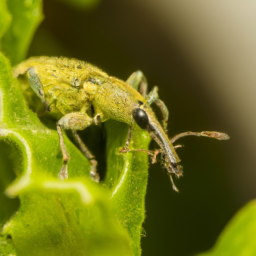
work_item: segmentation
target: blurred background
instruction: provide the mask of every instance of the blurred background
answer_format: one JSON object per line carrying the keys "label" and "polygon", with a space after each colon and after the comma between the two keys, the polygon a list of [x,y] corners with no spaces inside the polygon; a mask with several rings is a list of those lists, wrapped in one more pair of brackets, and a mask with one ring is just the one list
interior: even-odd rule
{"label": "blurred background", "polygon": [[[146,200],[146,219],[144,225],[146,237],[142,238],[143,256],[160,255],[189,255],[210,249],[214,244],[221,231],[237,210],[256,196],[255,173],[256,159],[254,155],[256,147],[256,120],[254,114],[256,107],[256,1],[212,1],[194,0],[190,1],[142,0],[103,0],[91,5],[76,7],[60,0],[44,0],[44,10],[45,18],[36,33],[29,51],[29,56],[45,55],[74,57],[96,65],[111,75],[126,80],[131,73],[139,69],[147,76],[150,90],[155,84],[159,86],[161,99],[165,102],[170,112],[169,127],[169,137],[181,132],[211,130],[227,132],[232,138],[228,141],[217,141],[205,138],[189,137],[179,140],[185,147],[177,150],[184,168],[184,177],[175,182],[181,193],[175,193],[172,189],[169,179],[159,164],[150,165],[148,190]],[[95,139],[94,152],[101,142],[101,137],[104,142],[104,134]],[[104,151],[97,155],[104,163]],[[152,149],[157,145],[151,144]]]}

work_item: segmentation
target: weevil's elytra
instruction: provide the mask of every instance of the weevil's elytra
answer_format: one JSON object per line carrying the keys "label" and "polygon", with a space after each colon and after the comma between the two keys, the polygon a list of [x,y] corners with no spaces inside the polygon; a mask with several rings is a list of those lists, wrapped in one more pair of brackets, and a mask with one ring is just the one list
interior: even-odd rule
{"label": "weevil's elytra", "polygon": [[[178,139],[185,136],[192,135],[216,138],[217,139],[229,139],[228,135],[216,132],[186,132],[177,135],[170,140],[167,135],[168,110],[164,102],[159,99],[158,92],[158,87],[155,86],[151,92],[147,95],[147,80],[141,71],[134,72],[126,82],[110,76],[96,67],[86,62],[75,59],[70,59],[62,57],[33,57],[14,67],[14,76],[17,77],[23,74],[27,75],[30,86],[45,105],[45,108],[54,116],[60,118],[57,123],[57,130],[60,140],[60,145],[63,156],[63,165],[59,173],[59,178],[64,179],[68,177],[68,172],[67,167],[70,157],[63,140],[63,133],[62,129],[71,129],[75,139],[84,155],[88,158],[91,164],[90,174],[93,180],[99,181],[99,176],[97,173],[97,162],[89,150],[82,141],[76,131],[84,129],[92,124],[98,124],[107,120],[112,119],[129,124],[130,128],[127,136],[127,140],[122,152],[128,152],[132,129],[132,124],[134,120],[141,129],[147,130],[150,136],[156,141],[160,148],[154,152],[138,149],[132,151],[144,151],[153,156],[153,162],[155,162],[157,154],[162,154],[162,164],[166,169],[172,183],[173,190],[178,191],[173,181],[173,176],[179,177],[182,176],[182,168],[179,164],[180,160],[175,150],[179,145],[174,147],[173,143]],[[162,127],[150,106],[154,102],[161,110],[163,116]]]}

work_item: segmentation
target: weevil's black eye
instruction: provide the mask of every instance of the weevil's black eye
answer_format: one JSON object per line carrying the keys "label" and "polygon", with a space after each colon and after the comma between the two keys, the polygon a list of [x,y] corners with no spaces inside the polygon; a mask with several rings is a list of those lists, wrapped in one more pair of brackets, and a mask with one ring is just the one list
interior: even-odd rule
{"label": "weevil's black eye", "polygon": [[135,108],[133,111],[133,116],[136,122],[140,128],[145,129],[146,129],[146,128],[149,123],[148,117],[146,113],[143,109],[139,108]]}

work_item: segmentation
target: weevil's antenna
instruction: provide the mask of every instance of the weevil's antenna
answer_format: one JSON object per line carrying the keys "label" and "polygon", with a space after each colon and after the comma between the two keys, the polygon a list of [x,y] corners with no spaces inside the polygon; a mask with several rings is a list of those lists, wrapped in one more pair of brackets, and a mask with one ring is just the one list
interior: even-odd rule
{"label": "weevil's antenna", "polygon": [[175,145],[174,147],[175,149],[184,147],[184,145],[178,144],[180,145]]}
{"label": "weevil's antenna", "polygon": [[228,134],[214,131],[209,131],[195,132],[187,131],[189,132],[184,132],[176,135],[172,138],[170,140],[172,144],[179,139],[186,136],[192,136],[205,137],[212,138],[220,140],[228,140],[230,138]]}
{"label": "weevil's antenna", "polygon": [[174,183],[173,178],[171,174],[169,174],[170,180],[172,184],[172,187],[174,191],[179,192],[179,191]]}

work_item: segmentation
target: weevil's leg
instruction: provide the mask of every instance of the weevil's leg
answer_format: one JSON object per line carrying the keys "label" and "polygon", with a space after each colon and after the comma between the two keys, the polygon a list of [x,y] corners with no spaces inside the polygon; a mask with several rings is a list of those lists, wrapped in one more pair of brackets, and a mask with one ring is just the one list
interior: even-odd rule
{"label": "weevil's leg", "polygon": [[230,138],[228,134],[214,131],[210,131],[194,132],[189,131],[187,132],[186,132],[178,134],[171,139],[171,143],[173,143],[179,139],[186,136],[192,136],[205,137],[212,138],[220,140],[228,140]]}
{"label": "weevil's leg", "polygon": [[153,87],[153,88],[147,96],[146,99],[148,104],[150,105],[155,102],[156,105],[160,108],[163,118],[162,124],[164,129],[167,130],[168,119],[169,117],[169,112],[166,106],[163,101],[159,99],[158,91],[158,87],[156,86]]}
{"label": "weevil's leg", "polygon": [[58,175],[59,179],[62,180],[67,179],[68,177],[67,165],[70,159],[70,157],[65,145],[63,137],[63,133],[62,130],[61,125],[57,124],[57,131],[59,136],[60,144],[61,149],[63,157],[63,165]]}
{"label": "weevil's leg", "polygon": [[152,165],[153,164],[157,162],[156,159],[157,155],[161,152],[161,150],[157,150],[153,151],[144,149],[130,149],[132,150],[122,151],[123,152],[144,152],[151,156],[152,161]]}
{"label": "weevil's leg", "polygon": [[156,150],[154,153],[154,154],[152,158],[152,164],[156,163],[157,160],[156,159],[157,156],[160,152],[160,150]]}
{"label": "weevil's leg", "polygon": [[46,111],[50,111],[49,104],[46,102],[44,92],[43,86],[35,68],[33,67],[32,67],[28,69],[26,73],[30,86],[32,89],[45,105],[45,109]]}
{"label": "weevil's leg", "polygon": [[98,115],[95,115],[94,120],[94,124],[98,126],[101,126],[102,122],[101,123],[101,118],[100,114],[96,114]]}
{"label": "weevil's leg", "polygon": [[172,187],[174,191],[179,192],[179,191],[174,183],[173,179],[172,174],[168,173],[170,180],[172,184]]}
{"label": "weevil's leg", "polygon": [[129,152],[129,146],[132,135],[133,125],[133,118],[129,128],[127,136],[125,145],[120,151],[120,152],[125,153]]}
{"label": "weevil's leg", "polygon": [[85,156],[90,162],[91,167],[90,170],[90,175],[92,179],[96,182],[99,182],[100,178],[99,174],[97,172],[97,160],[96,162],[95,157],[89,150],[85,145],[83,141],[81,139],[77,132],[78,131],[72,130],[72,132],[76,141],[78,144],[80,149]]}
{"label": "weevil's leg", "polygon": [[163,101],[159,99],[158,92],[158,88],[159,87],[155,86],[154,87],[148,95],[147,94],[147,90],[148,86],[146,78],[142,72],[140,71],[136,71],[128,78],[126,82],[132,86],[133,86],[133,88],[137,90],[141,93],[143,97],[147,99],[147,102],[150,106],[154,101],[156,104],[160,109],[162,113],[164,119],[163,121],[163,125],[164,129],[166,129],[169,115],[169,112],[166,106]]}
{"label": "weevil's leg", "polygon": [[133,118],[129,128],[127,136],[125,145],[125,149],[128,150],[129,149],[129,145],[131,140],[133,128]]}
{"label": "weevil's leg", "polygon": [[93,112],[94,118],[94,124],[98,126],[101,126],[102,122],[106,122],[104,121],[108,120],[108,117],[104,116],[104,115],[101,110],[98,106],[94,106],[93,104],[94,114]]}
{"label": "weevil's leg", "polygon": [[153,88],[146,97],[147,103],[150,105],[156,101],[158,99],[159,99],[158,91],[158,87],[156,86],[153,87]]}
{"label": "weevil's leg", "polygon": [[132,86],[135,90],[139,91],[141,95],[145,98],[147,94],[147,90],[148,86],[146,77],[144,75],[141,71],[136,71],[128,78],[126,82]]}
{"label": "weevil's leg", "polygon": [[162,100],[158,99],[155,102],[156,104],[160,109],[162,113],[163,117],[162,123],[163,125],[163,127],[166,131],[167,129],[169,115],[169,112],[166,106]]}
{"label": "weevil's leg", "polygon": [[62,128],[66,129],[75,130],[82,130],[91,125],[93,121],[93,118],[89,117],[86,113],[77,112],[75,113],[71,113],[66,115],[60,119],[57,123],[57,129],[59,136],[60,141],[60,145],[63,156],[63,165],[58,175],[61,180],[68,178],[68,174],[67,167],[70,157],[65,145],[64,141],[63,136]]}

